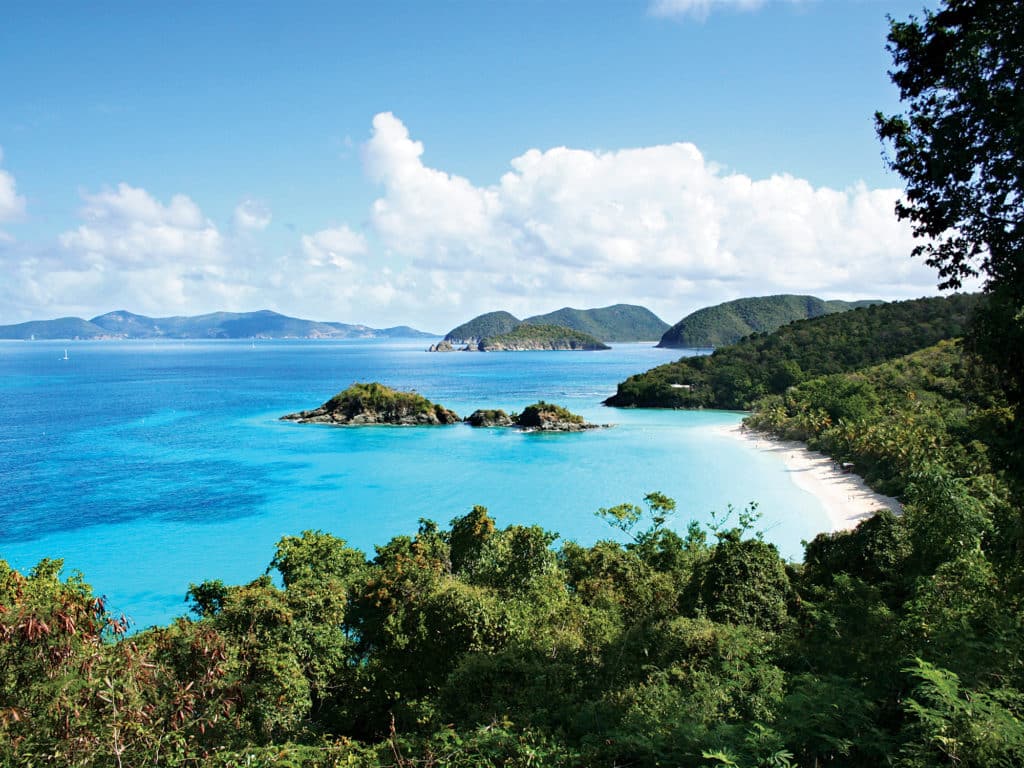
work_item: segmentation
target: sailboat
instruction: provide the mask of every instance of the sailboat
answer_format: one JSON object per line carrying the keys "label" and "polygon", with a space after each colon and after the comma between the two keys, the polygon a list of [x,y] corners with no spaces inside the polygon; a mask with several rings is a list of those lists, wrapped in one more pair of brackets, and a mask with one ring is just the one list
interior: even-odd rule
{"label": "sailboat", "polygon": [[64,355],[62,359],[66,361],[67,360],[69,360],[67,349],[64,350]]}

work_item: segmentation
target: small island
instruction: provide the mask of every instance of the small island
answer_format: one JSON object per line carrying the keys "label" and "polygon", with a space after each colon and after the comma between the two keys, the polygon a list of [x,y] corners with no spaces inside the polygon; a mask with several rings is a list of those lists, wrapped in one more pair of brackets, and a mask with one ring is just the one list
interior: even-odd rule
{"label": "small island", "polygon": [[478,409],[465,419],[466,423],[473,427],[508,427],[516,425],[512,417],[502,409]]}
{"label": "small island", "polygon": [[[459,351],[584,351],[609,350],[609,346],[590,334],[570,328],[552,325],[536,325],[524,323],[506,332],[468,342]],[[435,352],[456,351],[451,341],[444,340],[430,347],[428,351]]]}
{"label": "small island", "polygon": [[456,413],[414,392],[401,392],[376,382],[370,383],[357,383],[333,397],[318,408],[282,416],[281,420],[303,423],[320,423],[344,426],[374,425],[429,426],[453,424],[462,421]]}
{"label": "small island", "polygon": [[477,346],[480,351],[519,351],[542,350],[585,351],[608,350],[609,346],[590,334],[573,329],[559,326],[523,324],[508,332],[482,339]]}
{"label": "small island", "polygon": [[599,425],[586,422],[582,417],[571,412],[565,408],[542,400],[527,407],[520,413],[512,416],[514,424],[525,431],[546,431],[573,432],[607,427],[610,425]]}
{"label": "small island", "polygon": [[521,413],[508,414],[503,410],[477,410],[465,420],[472,427],[515,427],[525,431],[574,432],[610,426],[588,423],[580,416],[561,406],[547,403],[543,400],[526,407]]}
{"label": "small island", "polygon": [[517,428],[526,431],[574,432],[610,426],[592,424],[563,407],[542,400],[527,407],[520,413],[508,413],[500,409],[478,409],[464,420],[453,411],[431,401],[415,392],[398,391],[377,382],[367,383],[355,383],[315,409],[284,415],[279,420],[342,426],[393,425],[398,426],[436,426],[457,424],[463,422],[473,427]]}

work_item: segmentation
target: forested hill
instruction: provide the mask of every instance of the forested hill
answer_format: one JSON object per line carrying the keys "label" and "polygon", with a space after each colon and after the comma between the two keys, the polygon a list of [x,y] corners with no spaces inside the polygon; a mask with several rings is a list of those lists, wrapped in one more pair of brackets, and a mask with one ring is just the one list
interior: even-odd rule
{"label": "forested hill", "polygon": [[625,304],[591,309],[577,309],[566,307],[547,314],[532,316],[522,321],[506,311],[497,311],[483,314],[453,329],[445,336],[445,340],[454,344],[463,343],[475,343],[484,339],[510,333],[522,325],[545,326],[556,326],[581,332],[606,342],[627,342],[653,340],[661,337],[668,325],[645,307]]}
{"label": "forested hill", "polygon": [[774,295],[761,297],[744,298],[697,310],[684,318],[665,332],[657,346],[664,348],[690,348],[713,347],[731,344],[753,333],[770,332],[792,321],[813,318],[880,303],[874,300],[850,302],[836,300],[826,301],[813,296],[795,295]]}
{"label": "forested hill", "polygon": [[555,325],[569,328],[589,334],[604,341],[617,342],[647,341],[659,339],[667,329],[668,325],[647,308],[635,305],[618,304],[609,307],[581,310],[568,307],[546,314],[529,317],[523,321],[528,324],[539,325]]}
{"label": "forested hill", "polygon": [[510,332],[519,326],[522,321],[506,311],[495,311],[480,315],[454,328],[445,335],[444,340],[453,343],[466,343],[477,342],[485,338]]}
{"label": "forested hill", "polygon": [[618,385],[617,392],[604,403],[615,407],[654,407],[747,409],[759,396],[782,393],[788,387],[815,376],[843,372],[889,360],[963,334],[967,320],[982,298],[977,294],[959,294],[941,298],[927,298],[872,306],[791,323],[769,334],[754,334],[735,344],[717,349],[712,356],[685,358],[633,376]]}

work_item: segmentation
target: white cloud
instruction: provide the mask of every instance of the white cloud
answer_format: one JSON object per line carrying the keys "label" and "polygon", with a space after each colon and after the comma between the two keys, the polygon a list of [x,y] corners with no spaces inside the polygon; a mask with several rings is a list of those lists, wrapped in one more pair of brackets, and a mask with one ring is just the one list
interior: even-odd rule
{"label": "white cloud", "polygon": [[60,251],[36,253],[33,259],[21,261],[20,290],[37,297],[37,304],[69,314],[83,314],[117,308],[152,314],[189,313],[217,308],[235,309],[263,299],[252,286],[252,267],[228,246],[227,240],[190,197],[179,193],[164,204],[144,189],[121,182],[117,187],[83,195],[84,203],[78,214],[83,224],[58,236]]}
{"label": "white cloud", "polygon": [[[10,173],[0,168],[0,221],[11,221],[19,218],[24,215],[26,206],[24,197],[17,194],[15,178]],[[14,239],[2,230],[0,230],[0,240],[9,241]],[[0,164],[3,160],[3,151],[0,147]]]}
{"label": "white cloud", "polygon": [[[672,18],[690,17],[703,20],[714,10],[752,11],[760,8],[766,4],[767,0],[652,0],[648,12],[655,17]],[[801,2],[801,0],[785,0],[790,3]]]}
{"label": "white cloud", "polygon": [[[785,174],[757,180],[709,163],[694,144],[682,143],[606,152],[571,149],[531,150],[511,161],[511,169],[496,184],[483,187],[423,164],[423,147],[391,113],[375,116],[372,135],[363,152],[367,174],[384,189],[371,211],[371,225],[389,252],[408,261],[406,287],[426,294],[441,281],[452,301],[466,303],[462,314],[499,307],[530,314],[563,305],[592,306],[623,301],[649,304],[673,322],[688,310],[730,298],[779,292],[806,292],[828,297],[897,297],[934,293],[934,276],[923,264],[908,257],[913,244],[909,228],[896,220],[892,209],[901,192],[896,189],[870,189],[859,183],[845,189],[822,188]],[[416,295],[407,295],[406,305],[421,304]]]}
{"label": "white cloud", "polygon": [[424,148],[393,114],[376,115],[371,136],[362,149],[365,173],[381,189],[361,228],[341,222],[299,237],[290,248],[271,248],[255,235],[271,211],[240,203],[230,233],[221,232],[190,197],[180,194],[163,200],[129,183],[83,196],[79,226],[63,233],[52,247],[0,241],[0,304],[7,312],[0,322],[68,314],[86,316],[118,307],[155,315],[270,308],[297,316],[381,325],[408,323],[440,332],[483,311],[506,309],[522,317],[567,306],[594,307],[621,302],[644,304],[671,323],[695,309],[729,299],[774,293],[810,293],[826,298],[901,298],[936,293],[933,271],[908,256],[914,244],[908,227],[896,220],[892,209],[901,192],[855,183],[843,189],[820,187],[786,174],[758,180],[711,163],[694,144],[682,143],[607,151],[566,148],[532,149],[511,160],[507,174],[484,186],[424,163]]}
{"label": "white cloud", "polygon": [[262,203],[247,198],[236,206],[234,213],[235,228],[240,231],[262,231],[270,224],[272,217],[269,207]]}
{"label": "white cloud", "polygon": [[145,190],[122,183],[115,189],[108,189],[96,194],[83,194],[85,204],[79,213],[86,223],[60,235],[59,242],[69,252],[96,268],[112,267],[122,270],[150,269],[161,264],[180,265],[183,258],[193,265],[216,261],[220,255],[222,240],[220,233],[189,197],[179,194],[173,196],[167,205],[160,203]]}
{"label": "white cloud", "polygon": [[350,258],[367,253],[367,245],[364,236],[344,226],[319,231],[311,235],[304,235],[301,240],[302,247],[310,266],[319,267],[328,265],[341,269],[351,269],[354,265]]}

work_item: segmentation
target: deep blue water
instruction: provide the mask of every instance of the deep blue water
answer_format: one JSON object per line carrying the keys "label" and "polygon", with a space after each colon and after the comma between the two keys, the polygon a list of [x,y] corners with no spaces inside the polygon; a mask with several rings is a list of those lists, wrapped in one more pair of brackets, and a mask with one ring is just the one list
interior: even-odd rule
{"label": "deep blue water", "polygon": [[[413,534],[421,517],[445,523],[481,503],[502,523],[535,523],[587,544],[613,533],[593,512],[623,502],[640,503],[644,494],[657,489],[677,499],[676,527],[757,500],[766,536],[791,558],[801,557],[801,543],[829,525],[818,501],[794,486],[781,461],[712,429],[740,420],[735,413],[619,410],[599,406],[621,379],[680,355],[645,344],[616,345],[612,351],[591,353],[426,354],[418,341],[102,342],[0,342],[0,557],[18,569],[30,569],[41,557],[60,557],[141,627],[184,613],[183,597],[189,583],[216,578],[238,584],[263,574],[279,538],[313,528],[329,531],[369,553],[396,534]],[[570,434],[533,434],[459,426],[431,428],[340,428],[279,422],[278,415],[318,405],[354,381],[375,381],[401,389],[412,389],[465,415],[479,407],[518,409],[541,398],[558,403],[612,429]]]}

